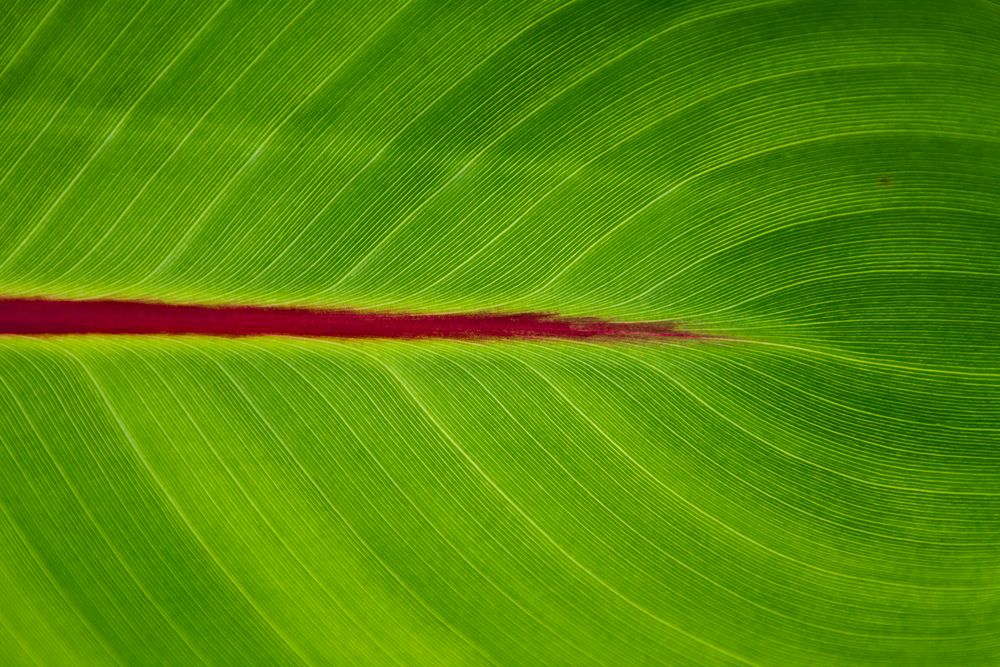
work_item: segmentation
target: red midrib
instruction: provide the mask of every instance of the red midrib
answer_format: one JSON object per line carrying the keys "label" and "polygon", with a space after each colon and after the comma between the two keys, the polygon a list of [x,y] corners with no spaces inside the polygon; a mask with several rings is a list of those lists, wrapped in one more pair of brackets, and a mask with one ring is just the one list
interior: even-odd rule
{"label": "red midrib", "polygon": [[102,334],[136,335],[165,334],[189,334],[223,336],[279,335],[313,337],[415,339],[426,338],[471,339],[624,339],[705,338],[710,336],[685,331],[668,322],[621,322],[589,317],[565,317],[543,313],[511,313],[419,314],[350,310],[248,306],[183,305],[136,301],[11,298],[0,300],[0,334],[39,335]]}

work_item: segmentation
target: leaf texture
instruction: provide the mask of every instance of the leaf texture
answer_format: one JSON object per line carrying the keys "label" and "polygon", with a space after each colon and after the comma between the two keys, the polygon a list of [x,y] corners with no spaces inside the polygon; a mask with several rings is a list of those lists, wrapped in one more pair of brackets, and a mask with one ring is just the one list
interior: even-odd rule
{"label": "leaf texture", "polygon": [[0,9],[0,296],[332,307],[428,313],[528,312],[680,324],[719,338],[655,342],[309,340],[289,337],[121,336],[0,336],[0,657],[2,665],[992,665],[1000,660],[1000,7],[990,1],[606,1],[148,2],[11,0]]}

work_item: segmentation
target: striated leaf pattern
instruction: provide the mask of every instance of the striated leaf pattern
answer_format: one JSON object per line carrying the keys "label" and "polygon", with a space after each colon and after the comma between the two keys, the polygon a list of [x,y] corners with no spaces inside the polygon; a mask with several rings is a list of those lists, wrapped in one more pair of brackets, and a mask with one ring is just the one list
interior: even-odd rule
{"label": "striated leaf pattern", "polygon": [[359,308],[424,313],[537,312],[635,322],[674,322],[719,338],[657,341],[411,341],[189,336],[0,336],[0,663],[7,665],[993,665],[1000,659],[1000,5],[986,0],[555,0],[322,2],[10,0],[0,7],[0,296]]}

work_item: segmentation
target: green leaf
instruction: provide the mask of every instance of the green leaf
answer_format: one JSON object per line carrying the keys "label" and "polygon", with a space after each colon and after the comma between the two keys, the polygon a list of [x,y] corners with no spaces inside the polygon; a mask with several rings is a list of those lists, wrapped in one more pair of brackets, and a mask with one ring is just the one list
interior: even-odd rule
{"label": "green leaf", "polygon": [[175,336],[0,337],[0,664],[421,665],[990,665],[1000,660],[1000,6],[987,0],[673,1],[144,2],[10,0],[0,11],[0,295],[346,307],[424,312],[537,311],[635,321],[674,321],[724,339],[673,342],[361,341]]}

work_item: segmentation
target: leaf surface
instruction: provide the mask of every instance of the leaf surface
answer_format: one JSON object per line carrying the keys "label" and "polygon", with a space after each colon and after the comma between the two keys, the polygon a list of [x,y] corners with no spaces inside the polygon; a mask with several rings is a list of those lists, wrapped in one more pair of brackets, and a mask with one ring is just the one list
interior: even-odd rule
{"label": "leaf surface", "polygon": [[0,337],[0,664],[21,664],[984,665],[1000,662],[1000,344],[1000,7],[985,0],[594,2],[46,2],[13,0],[0,11],[0,297],[115,298],[186,304],[291,305],[424,313],[535,312],[639,322],[673,322],[720,338],[655,342],[309,340],[289,337],[119,336]]}

